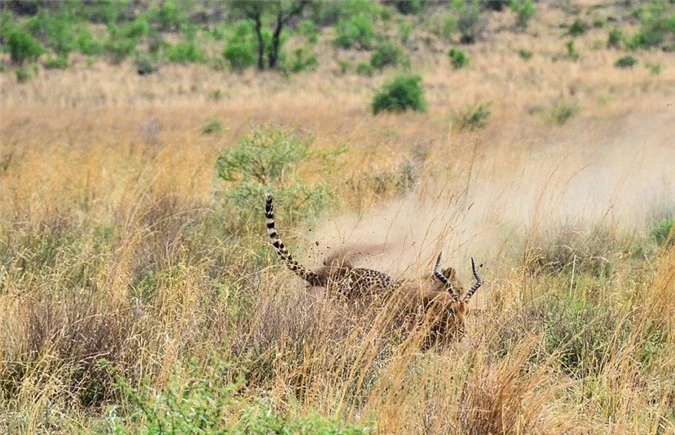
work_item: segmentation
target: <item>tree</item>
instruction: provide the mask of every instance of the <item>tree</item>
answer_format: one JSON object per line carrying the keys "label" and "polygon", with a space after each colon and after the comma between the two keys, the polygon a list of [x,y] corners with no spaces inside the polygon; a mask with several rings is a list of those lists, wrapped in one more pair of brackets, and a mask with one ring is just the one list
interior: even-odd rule
{"label": "tree", "polygon": [[[253,21],[257,40],[257,69],[263,71],[266,67],[273,70],[278,68],[281,45],[281,38],[283,30],[290,22],[294,18],[301,15],[306,6],[316,0],[271,0],[267,1],[245,0],[232,0],[232,6],[234,11]],[[273,28],[270,39],[268,44],[264,35],[263,24],[268,21],[271,21]],[[265,56],[267,50],[267,62],[265,62]]]}

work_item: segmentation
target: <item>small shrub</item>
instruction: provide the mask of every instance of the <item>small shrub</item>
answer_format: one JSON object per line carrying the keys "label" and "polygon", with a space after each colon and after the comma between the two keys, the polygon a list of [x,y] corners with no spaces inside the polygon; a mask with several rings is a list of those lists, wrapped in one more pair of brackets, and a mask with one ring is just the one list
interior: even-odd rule
{"label": "small shrub", "polygon": [[32,34],[40,37],[47,47],[51,48],[56,54],[67,54],[73,51],[76,47],[77,35],[80,25],[72,14],[66,13],[49,14],[43,9],[31,18],[27,23],[28,28],[31,30]]}
{"label": "small shrub", "polygon": [[615,48],[620,49],[622,45],[623,39],[624,41],[624,36],[622,31],[616,28],[610,30],[608,34],[607,47],[610,48]]}
{"label": "small shrub", "polygon": [[[259,398],[246,399],[238,392],[242,389],[243,381],[239,381],[228,383],[229,372],[234,371],[222,363],[217,363],[215,369],[202,369],[191,363],[180,375],[172,375],[167,385],[159,391],[146,383],[138,387],[134,387],[125,379],[118,375],[117,384],[132,408],[131,417],[122,417],[112,413],[110,417],[112,433],[123,434],[140,432],[149,434],[168,433],[299,434],[350,434],[355,435],[372,433],[374,428],[348,425],[331,418],[326,418],[313,411],[306,416],[295,412],[281,413],[267,400]],[[231,413],[230,409],[237,409],[236,413]],[[188,382],[182,379],[187,375]]]}
{"label": "small shrub", "polygon": [[398,33],[399,39],[402,44],[405,44],[409,42],[411,38],[413,29],[412,25],[406,21],[401,21],[398,26]]}
{"label": "small shrub", "polygon": [[638,60],[634,57],[630,55],[626,55],[618,59],[614,64],[615,67],[620,68],[631,68],[637,64]]}
{"label": "small shrub", "polygon": [[662,46],[667,50],[675,50],[675,13],[672,12],[672,3],[664,0],[653,0],[640,17],[640,30],[626,42],[627,47],[634,50],[639,49],[648,49],[652,47]]}
{"label": "small shrub", "polygon": [[574,42],[575,41],[571,40],[565,44],[566,48],[566,53],[565,58],[572,61],[577,61],[579,58],[579,54],[576,50],[575,47]]}
{"label": "small shrub", "polygon": [[220,101],[222,100],[224,96],[222,91],[218,89],[213,91],[209,94],[209,98],[214,101]]}
{"label": "small shrub", "polygon": [[150,24],[145,16],[140,15],[133,21],[125,25],[122,31],[125,36],[131,38],[141,38],[147,36],[151,33],[151,29]]}
{"label": "small shrub", "polygon": [[595,28],[600,28],[604,27],[605,23],[605,21],[604,20],[600,18],[597,18],[593,21],[592,26]]}
{"label": "small shrub", "polygon": [[150,21],[158,26],[159,30],[164,31],[177,31],[187,24],[188,18],[187,13],[179,6],[183,3],[175,0],[165,0],[158,5],[160,6],[151,8],[148,12]]}
{"label": "small shrub", "polygon": [[206,135],[211,134],[219,133],[223,131],[224,128],[222,122],[218,120],[211,120],[204,124],[201,128],[201,133]]}
{"label": "small shrub", "polygon": [[669,247],[675,245],[675,231],[673,230],[675,219],[669,218],[671,219],[663,219],[651,232],[651,234],[654,238],[659,246],[667,246]]}
{"label": "small shrub", "polygon": [[191,63],[207,63],[207,57],[203,50],[196,46],[195,41],[185,41],[183,42],[179,42],[174,45],[169,46],[166,55],[171,62],[184,64]]}
{"label": "small shrub", "polygon": [[559,125],[563,125],[570,119],[575,116],[579,111],[579,106],[575,103],[570,103],[563,101],[557,101],[554,105],[551,111],[551,119]]}
{"label": "small shrub", "polygon": [[663,69],[662,65],[658,64],[650,63],[648,63],[645,65],[652,75],[658,75],[661,73]]}
{"label": "small shrub", "polygon": [[300,47],[293,51],[292,57],[283,60],[281,68],[285,73],[298,73],[306,71],[315,71],[318,66],[318,59],[316,55],[306,48]]}
{"label": "small shrub", "polygon": [[50,69],[66,69],[68,66],[68,56],[64,54],[56,56],[51,56],[46,60],[44,64],[45,68]]}
{"label": "small shrub", "polygon": [[262,200],[265,192],[270,191],[283,202],[290,206],[279,212],[291,221],[305,218],[321,210],[331,198],[326,184],[308,185],[300,181],[296,173],[299,167],[306,162],[325,171],[330,169],[332,155],[314,153],[310,151],[311,140],[303,139],[291,131],[266,128],[255,128],[251,136],[241,138],[235,147],[218,157],[216,165],[218,177],[225,182],[225,188],[222,194],[227,206],[233,211],[233,221],[228,224],[230,231],[240,231],[248,226],[243,224],[253,215],[258,216],[262,211]]}
{"label": "small shrub", "polygon": [[375,29],[372,18],[364,13],[363,13],[338,21],[336,28],[336,37],[333,44],[345,49],[358,48],[368,50],[372,48],[375,37]]}
{"label": "small shrub", "polygon": [[102,44],[97,40],[93,36],[91,32],[88,27],[83,27],[80,31],[77,37],[76,41],[76,45],[79,51],[83,54],[89,56],[97,55],[101,53],[103,49]]}
{"label": "small shrub", "polygon": [[431,17],[428,28],[431,33],[437,36],[446,42],[452,41],[454,35],[458,28],[457,19],[452,15],[442,15]]}
{"label": "small shrub", "polygon": [[580,36],[586,33],[587,28],[585,23],[578,19],[576,19],[569,28],[567,33],[571,36],[576,37],[576,36]]}
{"label": "small shrub", "polygon": [[125,36],[119,29],[114,26],[109,26],[109,36],[103,45],[103,50],[107,57],[112,63],[117,64],[121,63],[124,59],[132,54],[136,47],[138,42],[136,38]]}
{"label": "small shrub", "polygon": [[374,72],[373,68],[372,67],[369,63],[362,61],[357,64],[357,65],[355,70],[358,75],[368,77],[372,77]]}
{"label": "small shrub", "polygon": [[518,50],[518,54],[523,60],[528,61],[532,58],[533,54],[533,52],[528,50],[523,49],[519,49],[521,50]]}
{"label": "small shrub", "polygon": [[240,72],[256,64],[256,56],[254,50],[250,45],[237,43],[229,43],[226,47],[223,53],[224,58],[228,61],[231,68],[235,71]]}
{"label": "small shrub", "polygon": [[450,58],[452,64],[455,69],[459,69],[464,67],[468,65],[469,61],[469,57],[463,50],[455,48],[450,48],[448,55]]}
{"label": "small shrub", "polygon": [[536,12],[533,1],[531,0],[511,0],[510,7],[512,11],[516,14],[516,26],[519,30],[524,31],[527,27],[529,22]]}
{"label": "small shrub", "polygon": [[[340,60],[339,59],[338,64],[341,76],[342,75],[346,74],[351,71],[353,67],[352,63],[347,60]],[[366,65],[370,66],[367,64],[366,64]]]}
{"label": "small shrub", "polygon": [[223,52],[223,56],[233,70],[239,72],[255,65],[257,61],[257,45],[253,30],[253,24],[249,21],[244,21],[236,28],[233,36],[229,39]]}
{"label": "small shrub", "polygon": [[455,112],[452,117],[456,128],[460,130],[466,130],[475,131],[486,127],[490,116],[491,116],[491,103],[487,103],[483,104],[479,104],[471,106],[460,112]]}
{"label": "small shrub", "polygon": [[394,78],[394,80],[385,84],[374,96],[371,107],[374,115],[384,111],[387,112],[402,112],[409,109],[420,112],[426,112],[426,104],[424,96],[424,91],[421,85],[421,77],[417,75],[403,74]]}
{"label": "small shrub", "polygon": [[19,68],[15,70],[15,75],[19,83],[23,83],[29,80],[32,76],[32,75],[31,71],[25,68]]}
{"label": "small shrub", "polygon": [[373,69],[382,69],[389,66],[393,67],[406,62],[405,54],[403,52],[400,48],[393,44],[388,42],[384,42],[377,46],[371,55],[370,64]]}
{"label": "small shrub", "polygon": [[305,36],[310,44],[315,44],[318,40],[318,30],[315,23],[310,20],[304,20],[298,24],[296,29],[299,34]]}
{"label": "small shrub", "polygon": [[44,51],[41,45],[27,32],[17,28],[15,28],[9,31],[7,39],[7,44],[10,54],[10,58],[13,63],[21,65],[26,61],[35,61]]}

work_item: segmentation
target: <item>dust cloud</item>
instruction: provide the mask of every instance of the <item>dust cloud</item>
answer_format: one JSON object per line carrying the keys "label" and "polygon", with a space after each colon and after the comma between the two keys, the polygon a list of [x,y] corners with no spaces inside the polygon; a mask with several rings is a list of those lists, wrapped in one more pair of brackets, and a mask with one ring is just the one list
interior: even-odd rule
{"label": "dust cloud", "polygon": [[307,234],[308,240],[320,242],[312,256],[313,261],[339,250],[353,254],[354,265],[386,271],[396,276],[416,276],[429,271],[440,250],[444,252],[444,265],[455,265],[463,276],[470,277],[470,256],[495,268],[503,260],[519,253],[528,234],[543,234],[565,225],[584,227],[600,224],[617,230],[644,231],[660,217],[675,213],[675,113],[671,112],[653,115],[628,115],[618,119],[578,121],[562,128],[543,130],[534,136],[522,137],[515,126],[500,139],[481,140],[475,161],[462,163],[424,178],[416,189],[402,198],[375,206],[362,216],[347,215],[335,217]]}

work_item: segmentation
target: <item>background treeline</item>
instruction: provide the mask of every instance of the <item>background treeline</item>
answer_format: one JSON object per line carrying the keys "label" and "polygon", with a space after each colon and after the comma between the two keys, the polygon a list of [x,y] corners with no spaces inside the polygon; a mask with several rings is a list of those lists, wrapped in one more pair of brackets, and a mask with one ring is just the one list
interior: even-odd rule
{"label": "background treeline", "polygon": [[[36,62],[47,68],[66,68],[73,63],[73,54],[78,53],[90,63],[101,56],[115,65],[132,58],[139,74],[152,74],[165,62],[210,64],[214,69],[240,72],[249,68],[276,70],[286,74],[315,70],[320,61],[332,60],[342,73],[352,72],[368,76],[386,67],[411,68],[410,54],[431,45],[432,40],[442,41],[455,68],[465,67],[470,59],[459,46],[504,32],[526,32],[538,6],[533,0],[384,0],[276,0],[263,2],[240,0],[151,1],[147,0],[95,0],[32,1],[16,0],[2,2],[0,42],[3,50],[10,55],[2,60],[2,71],[10,65],[22,66]],[[584,34],[591,27],[607,28],[607,46],[628,50],[653,49],[673,50],[675,46],[675,14],[672,0],[626,1],[604,18],[591,18],[590,8],[585,14],[571,2],[558,2],[578,19],[560,25],[570,38]],[[490,30],[488,16],[494,13],[512,14],[512,25]],[[340,50],[356,50],[369,53],[368,59],[352,64],[340,57]],[[620,30],[623,23],[637,24],[637,30],[629,35]],[[574,43],[568,41],[568,51],[574,55]],[[29,79],[28,69],[17,74]],[[631,60],[624,60],[621,66],[632,66]]]}

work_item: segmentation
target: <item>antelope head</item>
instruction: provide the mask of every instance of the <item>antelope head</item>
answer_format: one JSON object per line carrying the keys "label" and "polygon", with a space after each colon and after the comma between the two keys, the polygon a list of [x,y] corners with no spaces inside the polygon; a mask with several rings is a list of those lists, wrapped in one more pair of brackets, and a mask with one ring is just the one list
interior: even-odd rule
{"label": "antelope head", "polygon": [[462,299],[453,285],[450,279],[446,278],[441,271],[440,266],[442,255],[442,251],[437,258],[433,271],[433,275],[444,285],[444,291],[435,291],[432,299],[428,300],[427,309],[427,313],[432,315],[432,324],[430,330],[430,339],[433,341],[449,342],[454,338],[463,336],[465,332],[465,319],[469,300],[482,284],[482,279],[478,272],[473,257],[471,260],[473,274],[476,281]]}

